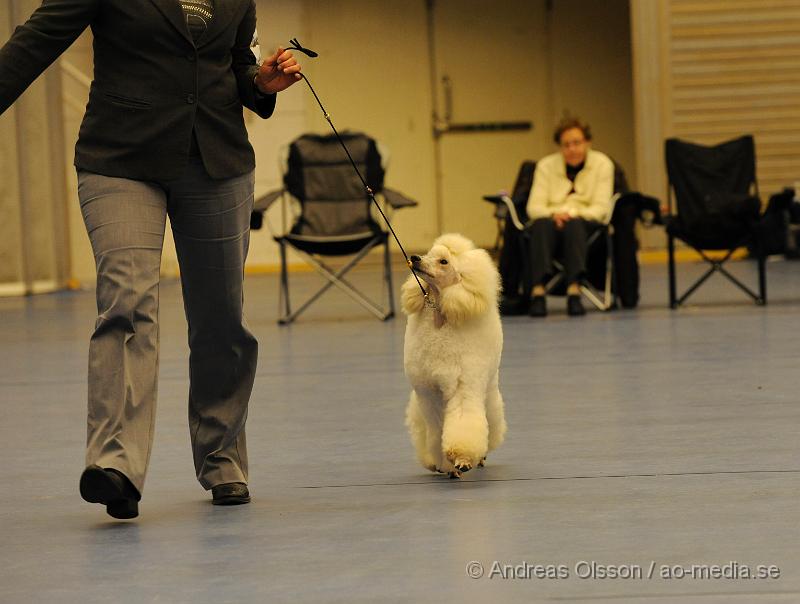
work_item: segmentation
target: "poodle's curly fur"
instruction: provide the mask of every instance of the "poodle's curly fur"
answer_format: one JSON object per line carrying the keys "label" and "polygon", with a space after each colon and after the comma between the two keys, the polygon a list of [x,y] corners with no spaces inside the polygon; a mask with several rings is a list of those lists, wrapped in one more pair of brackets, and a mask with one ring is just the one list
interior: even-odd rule
{"label": "poodle's curly fur", "polygon": [[487,453],[502,443],[506,430],[503,401],[498,386],[498,371],[503,341],[502,328],[498,310],[500,283],[499,274],[488,253],[461,235],[447,234],[436,239],[427,255],[412,257],[413,269],[426,284],[431,305],[427,305],[416,279],[412,276],[403,284],[401,297],[403,310],[408,316],[405,338],[404,357],[405,372],[413,388],[407,408],[406,421],[419,461],[429,470],[449,473],[453,478],[483,462]]}

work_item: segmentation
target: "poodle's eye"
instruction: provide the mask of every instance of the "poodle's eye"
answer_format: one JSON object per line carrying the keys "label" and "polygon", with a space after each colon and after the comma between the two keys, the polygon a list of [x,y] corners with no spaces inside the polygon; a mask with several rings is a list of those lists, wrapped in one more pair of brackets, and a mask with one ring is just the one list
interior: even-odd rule
{"label": "poodle's eye", "polygon": [[441,265],[447,265],[448,263],[449,262],[445,259],[441,259],[440,262]]}

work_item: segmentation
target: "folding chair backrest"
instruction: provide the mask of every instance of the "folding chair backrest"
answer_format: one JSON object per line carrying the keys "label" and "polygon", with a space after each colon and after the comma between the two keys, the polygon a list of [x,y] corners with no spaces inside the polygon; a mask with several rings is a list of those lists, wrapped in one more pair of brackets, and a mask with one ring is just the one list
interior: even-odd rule
{"label": "folding chair backrest", "polygon": [[612,160],[614,164],[614,179],[613,192],[614,194],[623,195],[629,193],[630,189],[624,169],[620,164]]}
{"label": "folding chair backrest", "polygon": [[524,161],[521,165],[518,174],[512,193],[511,197],[515,205],[518,206],[527,204],[528,199],[533,182],[533,178],[536,166],[536,162],[530,161]]}
{"label": "folding chair backrest", "polygon": [[748,135],[711,147],[703,146],[676,139],[667,139],[665,146],[666,161],[669,183],[672,188],[677,206],[678,219],[686,226],[704,223],[708,216],[724,212],[727,207],[752,200],[753,189],[756,185],[755,152],[753,137]]}
{"label": "folding chair backrest", "polygon": [[[308,135],[300,136],[290,145],[287,174],[283,177],[286,188],[301,204],[301,213],[291,232],[295,234],[325,237],[348,236],[380,229],[371,216],[369,197],[343,149],[334,135]],[[342,133],[342,138],[352,157],[374,194],[378,194],[383,188],[384,173],[376,143],[372,138],[360,133]]]}
{"label": "folding chair backrest", "polygon": [[[527,213],[526,208],[528,199],[532,186],[536,163],[532,161],[526,160],[521,165],[511,195],[511,199],[516,209],[517,215],[520,221],[524,223],[527,221]],[[495,218],[499,220],[505,220],[508,216],[509,212],[507,206],[502,203],[498,203],[495,212]]]}

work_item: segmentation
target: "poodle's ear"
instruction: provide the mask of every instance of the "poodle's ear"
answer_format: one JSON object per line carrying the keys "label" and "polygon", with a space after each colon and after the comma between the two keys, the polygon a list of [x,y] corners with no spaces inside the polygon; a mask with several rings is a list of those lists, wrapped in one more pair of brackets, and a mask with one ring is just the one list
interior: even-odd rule
{"label": "poodle's ear", "polygon": [[403,283],[401,290],[401,307],[404,313],[410,316],[419,312],[423,309],[425,301],[423,294],[418,283],[413,274]]}
{"label": "poodle's ear", "polygon": [[452,325],[456,326],[473,317],[484,314],[492,307],[497,307],[500,288],[499,274],[488,252],[482,249],[473,249],[459,255],[457,259],[461,281],[457,284],[445,288],[442,292],[440,307],[448,322]]}

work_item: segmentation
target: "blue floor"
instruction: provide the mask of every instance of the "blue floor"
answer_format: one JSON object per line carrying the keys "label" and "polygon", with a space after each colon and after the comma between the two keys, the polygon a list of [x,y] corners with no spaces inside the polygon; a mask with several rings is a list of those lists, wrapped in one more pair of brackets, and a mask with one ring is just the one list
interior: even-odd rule
{"label": "blue floor", "polygon": [[[91,291],[0,301],[0,439],[9,454],[0,476],[0,602],[212,602],[800,602],[800,263],[776,262],[768,264],[769,306],[757,307],[717,275],[680,311],[667,310],[666,271],[660,266],[644,267],[640,309],[567,318],[563,299],[550,298],[550,318],[506,318],[501,382],[509,426],[507,441],[486,465],[455,482],[418,468],[402,422],[409,388],[402,373],[403,317],[382,324],[337,291],[329,293],[292,327],[277,327],[277,277],[248,277],[247,310],[250,325],[261,342],[259,368],[248,424],[252,505],[218,509],[194,479],[186,417],[188,379],[186,335],[178,282],[166,279],[161,288],[162,359],[156,439],[139,519],[117,523],[77,495],[85,432],[86,354],[95,311]],[[778,579],[691,578],[691,566],[717,564],[729,576],[760,565],[777,567]],[[377,271],[356,271],[352,280],[379,294]],[[319,281],[312,273],[293,276],[299,298]],[[752,283],[756,274],[751,262],[738,262],[732,271]],[[681,281],[700,274],[701,265],[679,265]],[[484,566],[481,579],[469,578],[466,565],[474,561]],[[539,572],[560,572],[563,578],[537,578]]]}

